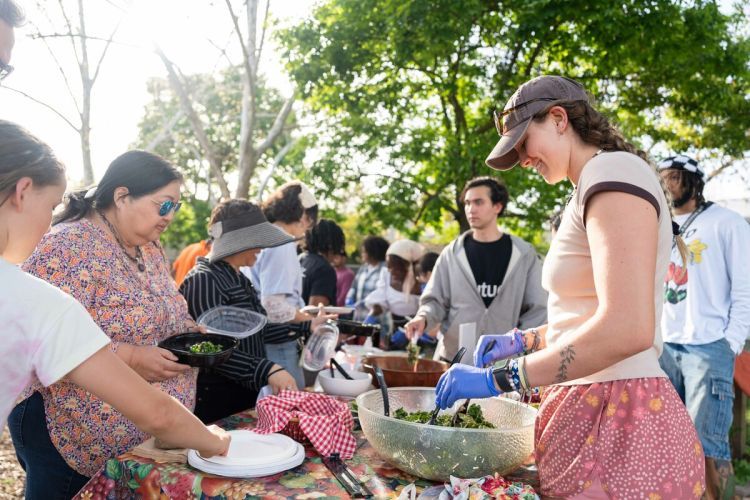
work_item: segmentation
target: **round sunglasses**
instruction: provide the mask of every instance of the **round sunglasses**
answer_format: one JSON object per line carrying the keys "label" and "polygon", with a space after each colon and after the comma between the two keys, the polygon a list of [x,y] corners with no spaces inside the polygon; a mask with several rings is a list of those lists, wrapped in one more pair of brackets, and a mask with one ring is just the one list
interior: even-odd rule
{"label": "round sunglasses", "polygon": [[164,216],[168,215],[170,211],[174,211],[174,214],[178,212],[181,206],[181,203],[168,200],[161,202],[155,201],[157,200],[152,200],[155,204],[159,205],[159,216]]}

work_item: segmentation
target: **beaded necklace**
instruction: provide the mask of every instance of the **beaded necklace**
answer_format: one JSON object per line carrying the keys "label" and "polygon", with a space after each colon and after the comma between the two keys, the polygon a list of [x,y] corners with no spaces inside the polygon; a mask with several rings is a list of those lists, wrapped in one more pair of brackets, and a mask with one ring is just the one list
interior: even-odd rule
{"label": "beaded necklace", "polygon": [[101,211],[97,211],[97,212],[107,226],[125,255],[129,260],[135,264],[139,272],[145,272],[146,267],[143,261],[143,255],[140,246],[136,246],[135,249],[136,256],[134,257],[127,252],[122,242],[116,229],[108,220]]}

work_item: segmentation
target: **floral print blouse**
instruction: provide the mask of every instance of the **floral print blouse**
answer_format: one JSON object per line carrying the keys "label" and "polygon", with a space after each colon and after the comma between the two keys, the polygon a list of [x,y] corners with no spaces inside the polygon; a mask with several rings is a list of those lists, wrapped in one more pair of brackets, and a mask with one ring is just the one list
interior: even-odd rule
{"label": "floral print blouse", "polygon": [[[112,340],[111,348],[116,351],[121,342],[136,345],[154,345],[165,338],[184,331],[194,324],[189,315],[186,303],[170,276],[169,266],[159,243],[149,244],[142,247],[145,272],[139,273],[110,234],[87,219],[60,224],[46,234],[32,255],[23,265],[25,271],[49,282],[75,297],[85,306],[95,321]],[[124,453],[148,438],[118,411],[74,384],[64,380],[45,388],[35,384],[29,391],[38,390],[44,398],[47,424],[51,440],[69,466],[85,476],[92,476],[111,458]],[[152,384],[176,398],[191,410],[194,406],[197,370],[192,370],[170,379]]]}

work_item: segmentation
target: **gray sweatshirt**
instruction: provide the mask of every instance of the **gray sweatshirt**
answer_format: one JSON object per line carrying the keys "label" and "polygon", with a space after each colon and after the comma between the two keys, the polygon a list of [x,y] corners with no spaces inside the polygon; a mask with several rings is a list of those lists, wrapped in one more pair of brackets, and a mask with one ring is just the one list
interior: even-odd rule
{"label": "gray sweatshirt", "polygon": [[468,232],[461,235],[443,250],[435,265],[430,279],[420,299],[420,307],[416,316],[423,316],[427,323],[426,332],[440,324],[444,337],[444,343],[447,357],[451,358],[458,350],[459,326],[463,323],[476,323],[476,335],[505,333],[515,327],[523,329],[539,326],[547,322],[547,293],[541,286],[541,260],[532,245],[511,234],[512,248],[510,262],[501,286],[490,306],[486,307],[478,291],[476,282],[464,249],[464,240]]}

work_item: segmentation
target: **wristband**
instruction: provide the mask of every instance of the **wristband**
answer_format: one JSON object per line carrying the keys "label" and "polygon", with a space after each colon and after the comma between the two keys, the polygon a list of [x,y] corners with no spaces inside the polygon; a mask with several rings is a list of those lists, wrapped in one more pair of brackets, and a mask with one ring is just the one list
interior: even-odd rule
{"label": "wristband", "polygon": [[519,367],[520,383],[522,391],[530,391],[530,386],[528,382],[528,379],[526,371],[526,358],[522,357],[519,361]]}
{"label": "wristband", "polygon": [[525,331],[524,334],[524,347],[523,354],[529,354],[536,351],[541,341],[541,336],[539,332],[536,328],[531,328],[527,331],[534,336],[531,346],[527,350],[525,347]]}
{"label": "wristband", "polygon": [[493,370],[487,369],[486,372],[486,381],[490,394],[494,396],[499,396],[502,392],[502,390],[498,390],[494,382],[494,375]]}
{"label": "wristband", "polygon": [[285,369],[284,367],[280,367],[268,373],[267,377],[265,378],[270,379],[271,376],[279,372],[284,371],[285,371]]}

